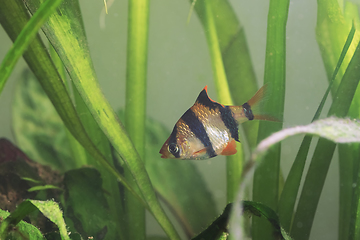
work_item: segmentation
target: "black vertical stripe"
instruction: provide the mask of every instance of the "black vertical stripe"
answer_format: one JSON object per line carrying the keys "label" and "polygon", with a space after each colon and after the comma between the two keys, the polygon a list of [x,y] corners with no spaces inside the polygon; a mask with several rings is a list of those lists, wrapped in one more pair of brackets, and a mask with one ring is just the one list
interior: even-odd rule
{"label": "black vertical stripe", "polygon": [[[177,145],[177,137],[176,139],[177,131],[177,126],[175,125],[173,130],[169,138],[168,146],[171,146],[169,145],[173,144]],[[176,158],[180,158],[180,151],[178,151],[178,152],[174,154],[172,153]]]}
{"label": "black vertical stripe", "polygon": [[202,143],[207,150],[209,157],[213,157],[217,155],[216,154],[213,147],[209,137],[203,125],[195,114],[191,109],[188,109],[183,115],[181,118],[189,127],[190,129],[195,135]]}
{"label": "black vertical stripe", "polygon": [[244,110],[245,115],[249,120],[253,120],[254,118],[254,116],[251,109],[251,107],[247,102],[242,105],[242,106]]}
{"label": "black vertical stripe", "polygon": [[235,139],[236,141],[240,142],[238,132],[238,125],[237,121],[233,118],[232,112],[228,106],[223,107],[222,105],[209,99],[209,98],[205,90],[204,90],[202,91],[201,91],[197,99],[197,102],[207,107],[211,110],[219,110],[221,115],[221,118],[225,125],[228,129],[230,131],[231,137]]}
{"label": "black vertical stripe", "polygon": [[221,106],[220,105],[219,110],[221,114],[221,118],[225,125],[229,130],[232,138],[233,138],[237,141],[240,142],[238,132],[238,124],[234,117],[233,117],[231,109],[227,106],[223,107]]}

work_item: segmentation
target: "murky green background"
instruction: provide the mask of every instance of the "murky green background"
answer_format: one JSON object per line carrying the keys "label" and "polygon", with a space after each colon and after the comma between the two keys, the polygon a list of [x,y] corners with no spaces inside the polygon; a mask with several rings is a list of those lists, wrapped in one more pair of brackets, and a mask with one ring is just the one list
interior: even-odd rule
{"label": "murky green background", "polygon": [[[210,97],[216,100],[211,67],[204,31],[194,13],[188,25],[187,18],[190,6],[189,1],[171,0],[152,0],[150,11],[150,30],[149,41],[147,114],[162,122],[170,129],[178,119],[194,102],[198,94],[207,84]],[[287,71],[285,117],[284,127],[309,123],[327,87],[327,81],[315,36],[316,14],[316,1],[310,0],[290,1],[290,7],[287,28]],[[81,0],[81,6],[92,56],[101,86],[105,95],[115,109],[123,107],[125,102],[125,74],[127,19],[127,1],[115,1],[109,9],[109,14],[105,16],[101,14],[103,7],[103,0]],[[255,71],[260,85],[263,81],[268,0],[232,0],[232,4],[245,30]],[[331,165],[315,219],[311,235],[312,239],[337,239],[338,189],[337,156]],[[212,159],[195,163],[203,174],[218,204],[219,213],[225,205],[225,157],[217,157]],[[21,58],[0,97],[0,136],[14,140],[11,130],[11,113],[12,95],[16,83],[26,65]],[[283,171],[286,176],[299,146],[302,137],[293,137],[282,144],[283,163]],[[0,60],[4,57],[12,44],[2,28],[0,34]],[[148,233],[161,231],[157,223],[149,222]]]}

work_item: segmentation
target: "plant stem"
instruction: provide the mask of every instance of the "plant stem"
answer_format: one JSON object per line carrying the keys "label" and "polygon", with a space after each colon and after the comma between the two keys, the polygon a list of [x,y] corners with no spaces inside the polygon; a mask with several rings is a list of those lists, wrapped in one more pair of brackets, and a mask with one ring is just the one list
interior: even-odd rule
{"label": "plant stem", "polygon": [[[211,1],[207,1],[209,2],[204,2],[205,14],[204,23],[204,28],[206,31],[206,35],[208,43],[215,83],[217,91],[218,99],[221,104],[228,105],[233,105],[233,103],[230,92],[223,63],[219,42],[217,32],[213,15],[213,11]],[[227,157],[226,165],[227,167],[227,202],[231,202],[235,199],[235,195],[238,189],[240,182],[242,170],[243,156],[243,150],[240,144],[237,144],[238,153],[234,155]]]}
{"label": "plant stem", "polygon": [[[146,97],[147,56],[148,42],[149,14],[149,0],[130,0],[128,10],[128,29],[127,52],[126,87],[125,123],[125,127],[141,158],[144,160],[145,138]],[[145,217],[145,210],[141,203],[136,200],[129,192],[126,192],[126,202],[125,200],[127,215],[128,239],[145,239],[146,234]],[[133,177],[130,171],[125,171],[125,177],[130,181]]]}

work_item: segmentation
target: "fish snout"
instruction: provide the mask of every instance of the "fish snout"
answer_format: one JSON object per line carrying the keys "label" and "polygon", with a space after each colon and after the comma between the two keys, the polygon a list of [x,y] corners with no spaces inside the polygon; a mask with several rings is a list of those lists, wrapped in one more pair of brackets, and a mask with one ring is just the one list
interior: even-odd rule
{"label": "fish snout", "polygon": [[159,152],[161,155],[162,153],[161,158],[171,158],[171,154],[168,150],[168,146],[166,141],[160,150]]}

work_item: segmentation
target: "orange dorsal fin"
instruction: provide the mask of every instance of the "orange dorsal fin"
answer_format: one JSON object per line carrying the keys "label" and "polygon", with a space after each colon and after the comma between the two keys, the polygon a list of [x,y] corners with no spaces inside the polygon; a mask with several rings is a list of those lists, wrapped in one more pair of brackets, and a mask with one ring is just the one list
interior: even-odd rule
{"label": "orange dorsal fin", "polygon": [[236,147],[236,143],[234,139],[232,139],[223,150],[220,154],[220,155],[224,155],[226,156],[235,154],[237,152]]}

